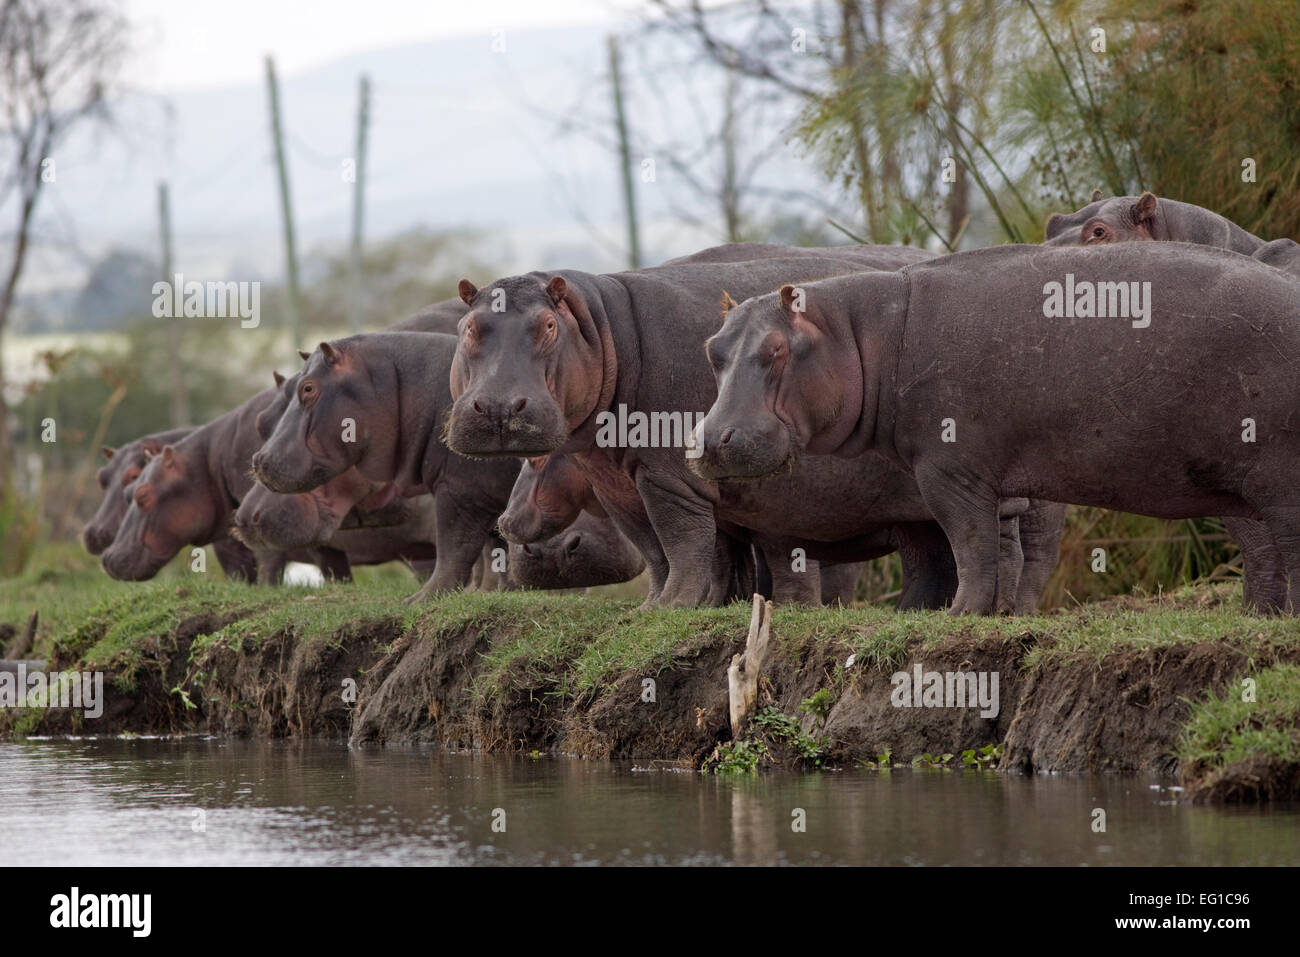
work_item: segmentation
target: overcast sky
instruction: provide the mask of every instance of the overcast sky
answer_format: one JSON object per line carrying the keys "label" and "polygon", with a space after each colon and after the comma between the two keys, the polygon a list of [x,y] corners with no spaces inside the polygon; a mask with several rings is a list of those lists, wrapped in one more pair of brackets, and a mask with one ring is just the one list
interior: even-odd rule
{"label": "overcast sky", "polygon": [[136,48],[128,75],[133,85],[162,93],[260,82],[264,75],[264,55],[273,52],[281,75],[289,75],[353,53],[456,35],[489,35],[496,29],[513,28],[617,21],[620,12],[644,7],[638,0],[365,0],[143,0],[126,0],[126,11],[133,23]]}

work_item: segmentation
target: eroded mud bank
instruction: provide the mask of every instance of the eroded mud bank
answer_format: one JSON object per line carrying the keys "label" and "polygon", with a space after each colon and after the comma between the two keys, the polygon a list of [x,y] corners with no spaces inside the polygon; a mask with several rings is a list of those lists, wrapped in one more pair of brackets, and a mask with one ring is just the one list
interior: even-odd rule
{"label": "eroded mud bank", "polygon": [[[203,732],[216,734],[347,738],[356,747],[408,744],[657,759],[699,766],[730,735],[726,667],[745,642],[749,608],[640,613],[625,604],[537,594],[460,595],[422,611],[395,610],[373,601],[352,610],[343,591],[320,595],[310,618],[286,612],[281,601],[239,607],[199,594],[142,623],[110,610],[49,645],[47,669],[105,671],[107,700],[102,718],[88,722],[71,710],[0,710],[0,730],[18,734]],[[774,620],[775,647],[761,685],[759,705],[790,715],[819,747],[819,764],[841,766],[874,760],[887,749],[895,762],[1000,744],[1002,770],[1184,773],[1189,796],[1216,801],[1295,798],[1300,778],[1295,761],[1273,755],[1218,763],[1202,754],[1193,768],[1180,767],[1179,754],[1188,754],[1188,720],[1207,695],[1233,695],[1245,677],[1300,661],[1300,641],[1290,623],[1244,619],[1232,608],[1202,599],[1189,605],[1138,609],[1121,605],[1035,619],[956,621],[934,614],[898,615],[878,610],[779,609]],[[922,672],[971,672],[998,676],[997,716],[981,717],[978,707],[897,707],[891,674]],[[819,693],[820,710],[799,707]]]}

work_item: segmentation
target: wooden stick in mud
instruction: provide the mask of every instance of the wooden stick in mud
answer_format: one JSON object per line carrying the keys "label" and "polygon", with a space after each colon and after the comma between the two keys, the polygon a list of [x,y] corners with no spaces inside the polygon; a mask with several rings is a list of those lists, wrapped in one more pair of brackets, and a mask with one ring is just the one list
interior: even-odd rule
{"label": "wooden stick in mud", "polygon": [[757,698],[759,676],[767,661],[771,634],[772,602],[756,593],[753,598],[753,608],[745,650],[733,657],[728,673],[730,720],[733,738],[737,737]]}

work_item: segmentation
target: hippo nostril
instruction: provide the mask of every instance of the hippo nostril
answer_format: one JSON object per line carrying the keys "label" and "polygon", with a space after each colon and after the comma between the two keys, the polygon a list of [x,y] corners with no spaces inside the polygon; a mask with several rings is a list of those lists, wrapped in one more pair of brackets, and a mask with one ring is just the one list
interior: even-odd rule
{"label": "hippo nostril", "polygon": [[486,411],[476,399],[472,404],[475,411],[480,414],[487,415]]}
{"label": "hippo nostril", "polygon": [[259,525],[261,522],[262,514],[260,508],[254,511],[252,518],[252,523],[255,525]]}
{"label": "hippo nostril", "polygon": [[527,404],[527,398],[522,397],[517,399],[512,409],[513,413],[517,414],[523,411]]}
{"label": "hippo nostril", "polygon": [[532,556],[533,553],[531,545],[527,544],[520,546],[525,555]]}
{"label": "hippo nostril", "polygon": [[723,432],[721,439],[721,444],[725,445],[729,443],[735,432],[734,428],[730,427]]}
{"label": "hippo nostril", "polygon": [[255,453],[252,459],[252,466],[255,471],[260,471],[262,466],[263,458],[262,452]]}

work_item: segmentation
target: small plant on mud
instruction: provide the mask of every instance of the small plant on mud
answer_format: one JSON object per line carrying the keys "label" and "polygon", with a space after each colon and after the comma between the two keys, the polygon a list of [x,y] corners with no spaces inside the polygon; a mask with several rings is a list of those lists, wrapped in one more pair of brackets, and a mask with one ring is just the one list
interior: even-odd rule
{"label": "small plant on mud", "polygon": [[795,718],[785,714],[774,707],[768,706],[751,719],[751,725],[775,741],[786,746],[802,761],[820,767],[824,754],[825,740],[812,737],[802,729]]}
{"label": "small plant on mud", "polygon": [[966,749],[961,752],[961,764],[966,767],[972,767],[980,770],[994,767],[1002,757],[1003,749],[1001,744],[994,744],[975,749]]}
{"label": "small plant on mud", "polygon": [[766,747],[761,741],[744,740],[719,744],[701,768],[703,774],[711,770],[716,774],[741,775],[751,775],[756,773],[760,762],[767,753]]}
{"label": "small plant on mud", "polygon": [[912,767],[916,768],[947,769],[950,761],[954,758],[954,754],[950,753],[944,753],[941,755],[933,755],[924,753],[913,758]]}
{"label": "small plant on mud", "polygon": [[891,769],[891,765],[892,749],[886,746],[881,753],[876,756],[876,760],[867,759],[858,761],[859,766],[867,769],[878,770],[887,770]]}
{"label": "small plant on mud", "polygon": [[833,696],[829,690],[824,688],[819,690],[800,704],[798,710],[812,716],[817,720],[819,729],[824,729],[830,711],[834,703]]}
{"label": "small plant on mud", "polygon": [[193,710],[197,707],[191,699],[187,691],[179,685],[171,689],[171,693],[180,696],[184,705],[187,710]]}

